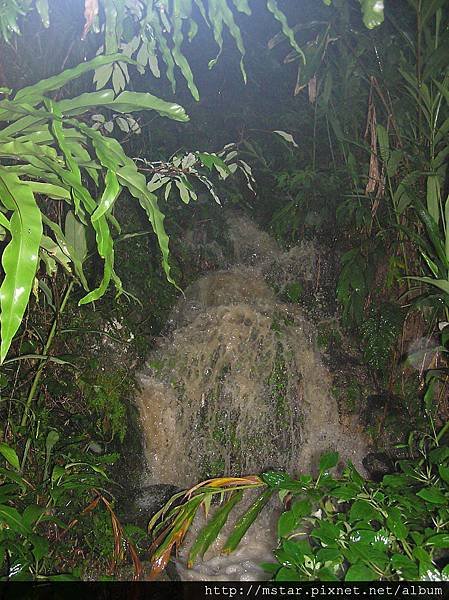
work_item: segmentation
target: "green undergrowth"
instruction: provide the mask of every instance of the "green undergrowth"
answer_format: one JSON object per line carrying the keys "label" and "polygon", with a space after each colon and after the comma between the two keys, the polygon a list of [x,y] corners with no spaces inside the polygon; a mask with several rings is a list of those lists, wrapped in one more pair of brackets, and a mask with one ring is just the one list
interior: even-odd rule
{"label": "green undergrowth", "polygon": [[363,477],[349,461],[340,475],[334,475],[333,470],[339,462],[338,452],[332,452],[321,456],[318,476],[302,475],[296,479],[283,472],[265,472],[260,477],[226,478],[207,481],[196,486],[186,495],[178,494],[150,520],[150,530],[160,536],[152,558],[154,574],[159,573],[167,562],[160,559],[183,537],[195,513],[203,506],[209,507],[213,498],[220,496],[221,502],[191,545],[187,560],[191,567],[207,551],[240,501],[245,490],[259,491],[257,497],[237,519],[222,548],[222,553],[229,554],[237,548],[247,530],[257,519],[271,497],[278,496],[283,508],[277,524],[277,545],[273,552],[273,561],[262,565],[268,577],[276,581],[408,581],[421,580],[436,581],[449,580],[449,538],[447,532],[449,521],[449,450],[447,435],[449,423],[436,434],[430,419],[430,433],[411,433],[407,446],[408,457],[397,462],[395,470],[376,483]]}

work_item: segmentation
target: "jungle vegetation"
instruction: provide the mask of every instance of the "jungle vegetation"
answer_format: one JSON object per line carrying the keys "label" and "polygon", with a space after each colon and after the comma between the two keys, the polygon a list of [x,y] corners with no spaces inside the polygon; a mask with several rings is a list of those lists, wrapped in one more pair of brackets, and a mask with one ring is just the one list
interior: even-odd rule
{"label": "jungle vegetation", "polygon": [[[226,499],[190,549],[191,564],[208,548],[247,488],[262,491],[222,549],[231,553],[273,493],[278,494],[286,507],[278,524],[279,543],[266,575],[277,580],[443,579],[449,577],[449,422],[447,353],[449,341],[449,11],[444,0],[404,0],[384,3],[372,0],[329,0],[291,3],[272,0],[82,0],[65,5],[49,0],[5,0],[0,6],[2,53],[0,64],[0,249],[1,253],[0,446],[0,576],[6,580],[78,580],[93,563],[98,578],[115,578],[119,564],[131,562],[135,579],[143,576],[142,557],[153,560],[152,578],[158,576],[183,538],[197,510],[217,494]],[[151,519],[149,529],[120,519],[115,503],[117,465],[132,464],[128,399],[133,389],[133,373],[144,358],[178,294],[200,271],[177,241],[177,234],[195,218],[214,219],[222,201],[251,208],[282,245],[291,246],[303,237],[323,238],[338,253],[340,267],[335,292],[340,327],[351,336],[371,374],[374,393],[382,390],[388,401],[373,428],[383,428],[391,398],[412,416],[410,434],[403,444],[409,453],[378,481],[364,480],[350,464],[339,478],[332,475],[338,455],[322,456],[318,477],[268,473],[208,480],[177,496]],[[126,360],[115,368],[107,357],[119,346],[126,347]],[[308,535],[298,542],[294,532],[305,525]],[[324,345],[335,339],[336,331],[324,331]],[[291,289],[290,300],[298,300],[301,292]],[[102,349],[97,341],[106,337],[110,346]]]}

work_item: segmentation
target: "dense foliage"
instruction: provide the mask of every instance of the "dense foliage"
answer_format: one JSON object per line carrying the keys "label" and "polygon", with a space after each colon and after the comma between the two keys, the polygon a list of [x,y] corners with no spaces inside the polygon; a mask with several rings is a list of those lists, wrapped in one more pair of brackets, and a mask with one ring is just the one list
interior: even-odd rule
{"label": "dense foliage", "polygon": [[[409,425],[425,432],[411,437],[402,460],[391,459],[391,471],[378,482],[368,481],[349,464],[341,477],[329,474],[339,459],[336,454],[322,457],[319,476],[294,479],[283,473],[212,479],[178,494],[151,519],[153,578],[160,574],[185,535],[197,510],[219,497],[223,500],[189,551],[191,565],[206,552],[248,488],[262,492],[225,542],[224,552],[232,552],[273,495],[283,503],[274,562],[264,567],[275,580],[445,579],[448,575],[448,487],[449,195],[448,143],[449,119],[449,11],[443,0],[387,3],[376,0],[326,0],[300,9],[272,0],[85,0],[69,8],[77,36],[62,61],[21,69],[28,45],[69,24],[50,0],[5,0],[0,7],[0,27],[6,56],[15,58],[0,65],[0,167],[1,335],[0,410],[5,423],[0,436],[0,570],[5,579],[78,578],[93,557],[99,577],[113,577],[126,554],[133,565],[133,577],[143,576],[138,552],[148,549],[147,531],[136,525],[123,525],[116,509],[115,463],[132,459],[132,418],[126,401],[133,393],[133,373],[163,325],[178,291],[202,271],[177,238],[192,219],[208,221],[218,218],[209,208],[225,197],[253,210],[284,247],[290,248],[305,238],[320,239],[339,264],[338,282],[331,294],[339,309],[338,324],[318,323],[322,348],[343,351],[343,337],[349,337],[369,373],[368,392],[351,380],[341,392],[357,413],[365,409],[366,397],[387,398],[373,427],[376,439],[394,407],[407,416]],[[239,78],[250,83],[239,104],[231,104],[234,87],[226,82],[228,54],[240,64]],[[259,11],[270,24],[267,52],[256,43]],[[292,303],[306,303],[299,281],[277,292]],[[201,81],[223,76],[219,97],[201,90]],[[122,348],[123,364],[111,365],[110,354]],[[207,55],[207,64],[196,67],[197,54]],[[204,42],[208,30],[214,47]]]}
{"label": "dense foliage", "polygon": [[258,477],[210,480],[174,498],[182,497],[182,502],[173,508],[170,502],[149,523],[156,533],[162,531],[158,547],[153,556],[153,576],[165,568],[172,546],[181,544],[195,513],[202,507],[207,510],[213,496],[221,493],[226,497],[191,546],[188,561],[191,566],[204,554],[220,533],[233,509],[242,499],[245,490],[262,489],[258,497],[236,522],[221,550],[224,555],[232,552],[273,494],[277,494],[283,503],[284,509],[278,522],[279,547],[273,552],[277,561],[262,566],[277,581],[319,581],[426,580],[449,580],[449,540],[447,529],[449,518],[449,446],[439,443],[447,431],[443,430],[433,438],[411,439],[410,449],[417,452],[417,458],[400,460],[400,473],[385,475],[381,483],[374,483],[363,478],[350,463],[339,478],[329,473],[338,464],[338,453],[325,454],[320,459],[318,476],[303,475],[297,480],[284,473],[268,472]]}

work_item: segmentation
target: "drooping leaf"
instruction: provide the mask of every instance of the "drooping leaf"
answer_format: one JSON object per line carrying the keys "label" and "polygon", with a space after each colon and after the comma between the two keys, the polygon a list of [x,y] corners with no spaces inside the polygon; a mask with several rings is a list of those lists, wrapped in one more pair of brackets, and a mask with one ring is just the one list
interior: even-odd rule
{"label": "drooping leaf", "polygon": [[284,131],[278,130],[274,130],[273,133],[275,133],[291,144],[296,148],[300,147],[298,145],[291,134]]}
{"label": "drooping leaf", "polygon": [[227,502],[223,504],[223,506],[218,509],[210,520],[200,532],[191,548],[188,557],[188,567],[191,568],[199,554],[203,556],[213,542],[217,537],[227,521],[230,513],[235,506],[241,499],[243,495],[243,490],[240,490],[231,496]]}
{"label": "drooping leaf", "polygon": [[230,554],[235,550],[243,537],[270,499],[273,493],[274,489],[270,489],[263,492],[254,502],[251,506],[237,522],[233,530],[226,541],[222,549],[222,554]]}

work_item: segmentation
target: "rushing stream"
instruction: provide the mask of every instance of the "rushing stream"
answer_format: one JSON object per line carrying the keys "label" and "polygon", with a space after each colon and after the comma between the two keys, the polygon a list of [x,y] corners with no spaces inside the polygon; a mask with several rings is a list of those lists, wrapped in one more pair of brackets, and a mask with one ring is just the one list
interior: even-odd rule
{"label": "rushing stream", "polygon": [[[281,302],[273,291],[292,279],[299,280],[304,289],[313,289],[308,283],[316,281],[320,258],[313,244],[305,244],[283,253],[271,238],[246,217],[230,214],[228,218],[229,236],[232,246],[227,269],[210,272],[189,287],[172,315],[169,333],[161,339],[148,361],[148,368],[140,377],[141,391],[136,400],[140,413],[147,465],[144,481],[145,485],[166,484],[187,487],[209,476],[259,473],[265,469],[286,470],[293,474],[313,470],[321,453],[333,449],[361,469],[361,461],[366,452],[366,442],[355,419],[341,413],[331,391],[331,378],[316,347],[316,323],[311,322],[299,304]],[[180,557],[178,569],[184,579],[257,579],[264,576],[257,563],[270,559],[270,551],[275,545],[275,513],[272,507],[249,531],[239,551],[230,557],[214,557],[214,547],[197,568],[187,572]]]}

